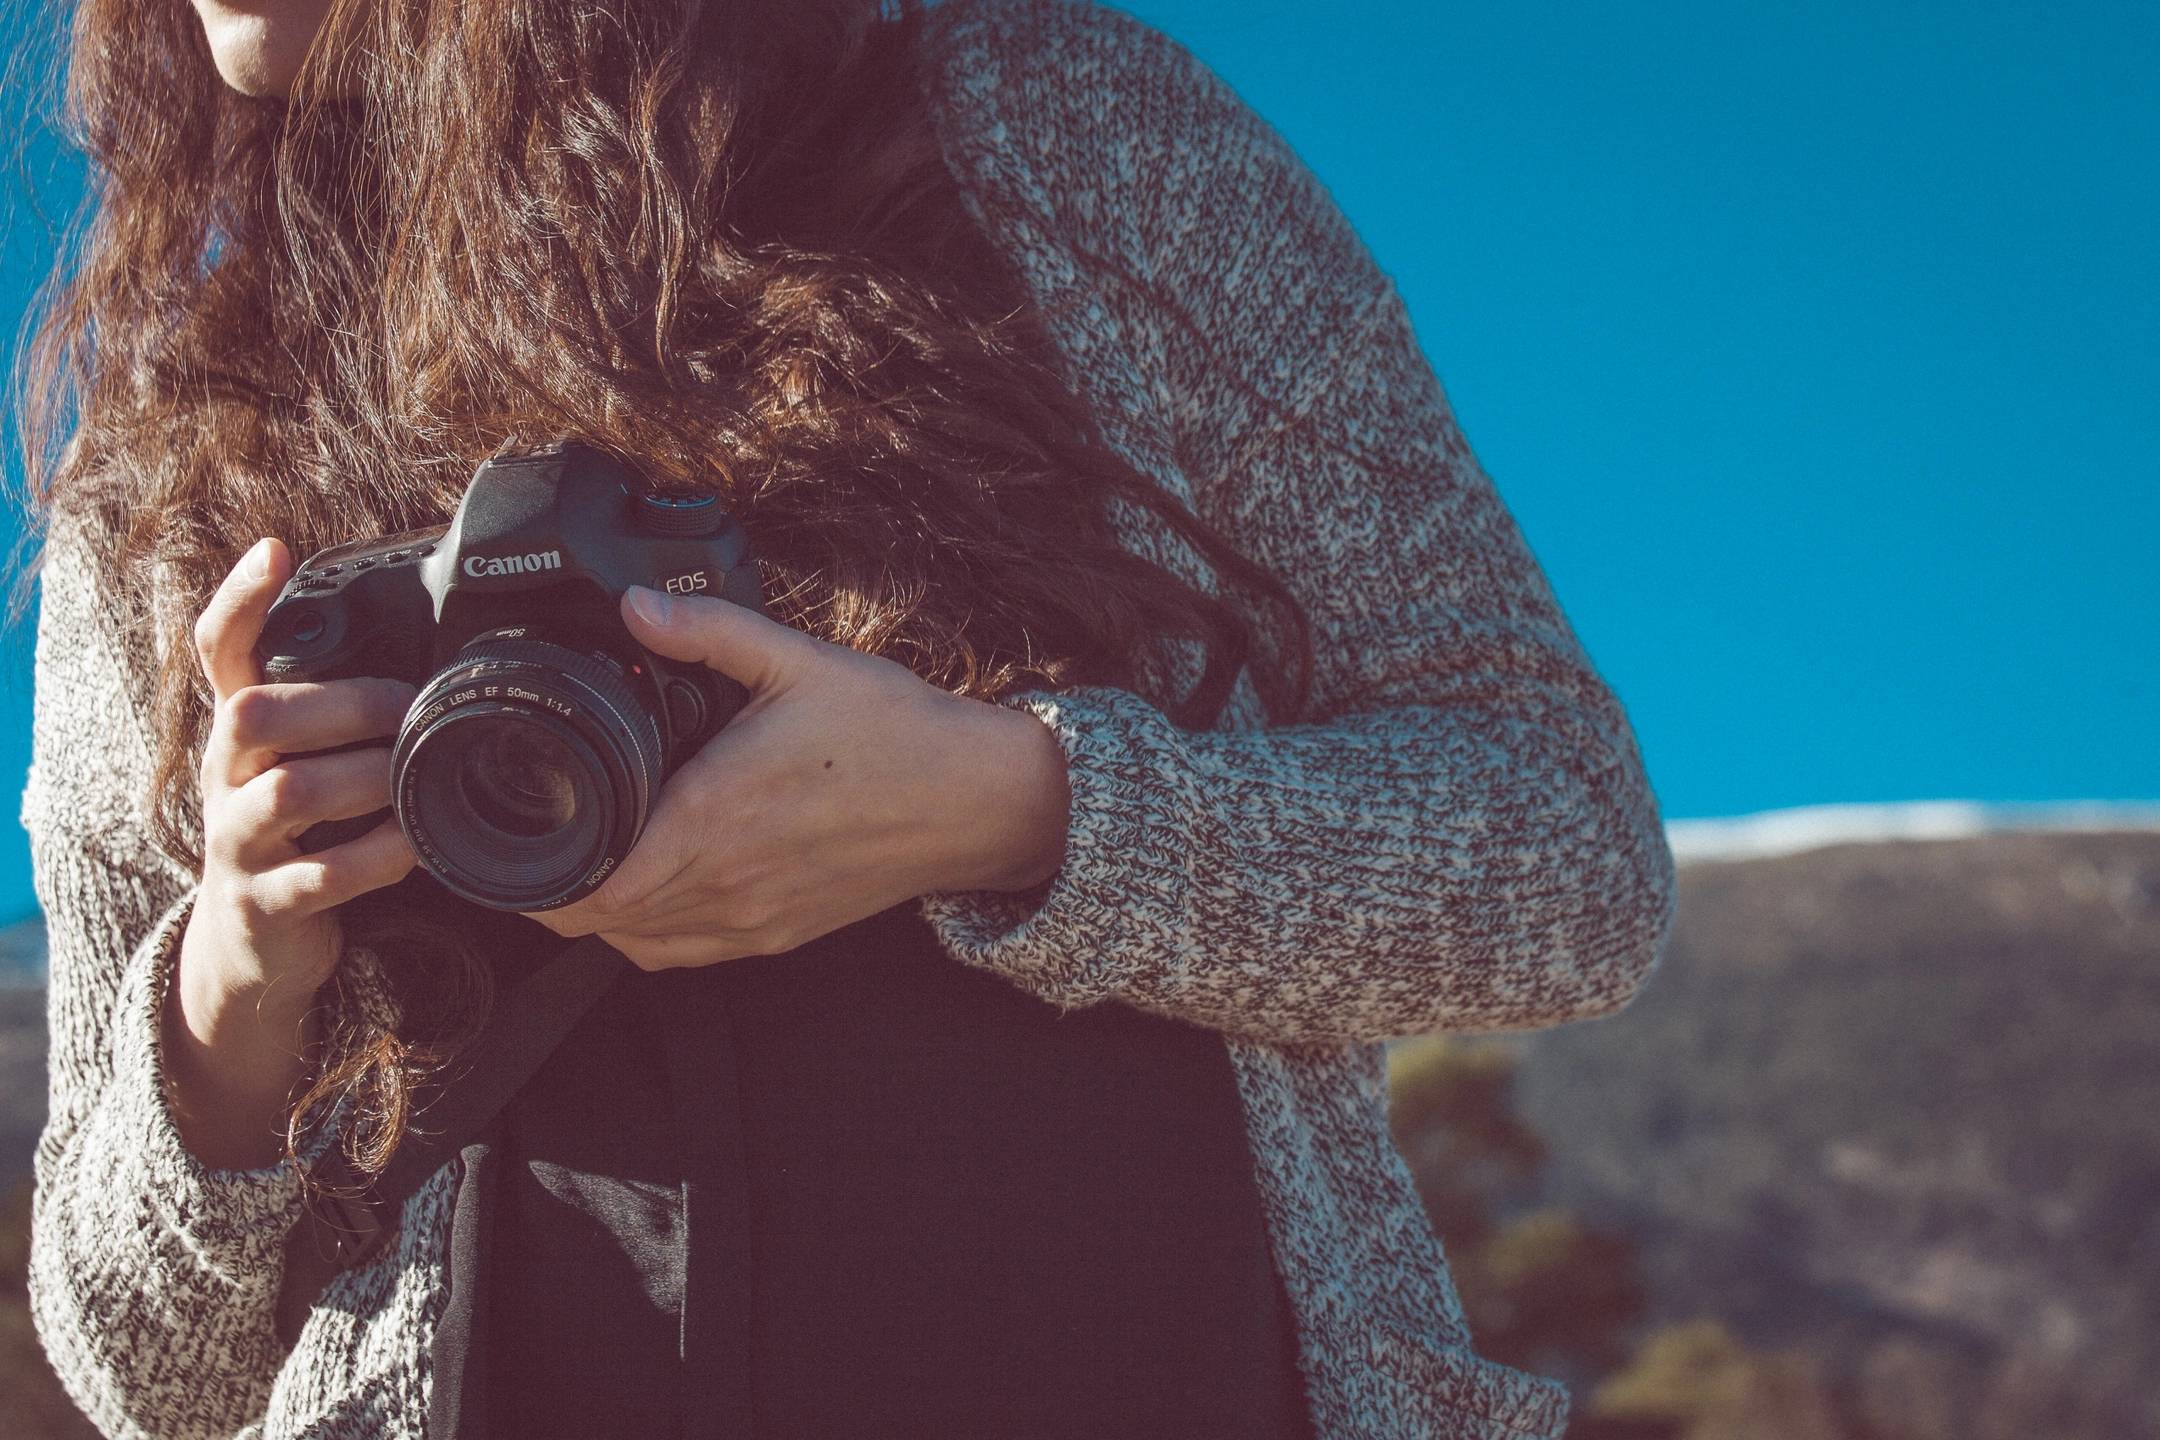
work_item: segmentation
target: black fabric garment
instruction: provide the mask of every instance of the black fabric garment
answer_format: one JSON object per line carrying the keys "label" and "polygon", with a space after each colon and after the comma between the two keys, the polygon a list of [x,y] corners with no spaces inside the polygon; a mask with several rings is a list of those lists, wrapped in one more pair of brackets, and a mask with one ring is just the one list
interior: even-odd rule
{"label": "black fabric garment", "polygon": [[668,1436],[678,1427],[679,1336],[685,1250],[681,1160],[667,1075],[651,1063],[643,1009],[628,979],[603,996],[503,1116],[499,1142],[508,1161],[490,1199],[492,1262],[484,1281],[495,1335],[487,1397],[495,1435]]}
{"label": "black fabric garment", "polygon": [[[656,975],[626,974],[514,1102],[467,1176],[479,1190],[453,1249],[452,1324],[437,1333],[437,1397],[453,1396],[458,1439],[617,1434],[749,1437],[1310,1437],[1293,1319],[1270,1256],[1235,1079],[1219,1034],[1112,1003],[1067,1014],[945,954],[913,905],[901,905],[784,954]],[[513,968],[543,960],[555,937],[529,922],[543,937],[504,946]]]}

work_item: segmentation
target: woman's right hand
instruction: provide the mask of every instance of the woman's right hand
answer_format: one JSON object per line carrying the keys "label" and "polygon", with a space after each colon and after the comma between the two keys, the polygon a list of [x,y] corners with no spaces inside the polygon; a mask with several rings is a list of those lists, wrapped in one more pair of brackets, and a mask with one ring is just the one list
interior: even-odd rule
{"label": "woman's right hand", "polygon": [[355,839],[311,855],[300,851],[298,837],[316,822],[364,815],[390,805],[389,749],[384,744],[297,759],[304,753],[395,733],[415,693],[415,686],[382,677],[265,685],[253,651],[263,623],[291,568],[283,542],[268,538],[251,549],[226,577],[196,623],[193,639],[216,705],[199,775],[205,858],[165,1015],[167,1077],[183,1139],[204,1164],[247,1169],[275,1161],[289,1097],[306,1072],[314,994],[335,970],[342,943],[336,906],[357,895],[395,883],[416,861],[393,818]]}

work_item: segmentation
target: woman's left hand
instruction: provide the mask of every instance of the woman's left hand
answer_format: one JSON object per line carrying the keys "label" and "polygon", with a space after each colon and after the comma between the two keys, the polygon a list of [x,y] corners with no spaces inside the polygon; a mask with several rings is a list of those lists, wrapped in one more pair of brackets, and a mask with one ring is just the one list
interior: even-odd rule
{"label": "woman's left hand", "polygon": [[597,933],[645,970],[695,966],[788,950],[923,893],[959,889],[1023,890],[1050,877],[1062,862],[1069,803],[1065,761],[1055,734],[1031,713],[950,694],[891,661],[818,639],[731,602],[699,596],[667,597],[639,587],[625,595],[621,612],[634,637],[660,656],[705,664],[742,683],[751,694],[742,711],[666,782],[637,844],[599,890],[575,904],[529,916],[565,936]]}

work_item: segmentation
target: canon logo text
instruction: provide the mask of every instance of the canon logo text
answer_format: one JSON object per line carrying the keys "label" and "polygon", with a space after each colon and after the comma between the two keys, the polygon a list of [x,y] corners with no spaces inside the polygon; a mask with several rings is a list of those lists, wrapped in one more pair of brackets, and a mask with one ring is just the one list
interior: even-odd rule
{"label": "canon logo text", "polygon": [[475,555],[466,558],[462,566],[464,574],[470,577],[499,576],[560,569],[562,563],[559,549],[543,552],[494,558]]}

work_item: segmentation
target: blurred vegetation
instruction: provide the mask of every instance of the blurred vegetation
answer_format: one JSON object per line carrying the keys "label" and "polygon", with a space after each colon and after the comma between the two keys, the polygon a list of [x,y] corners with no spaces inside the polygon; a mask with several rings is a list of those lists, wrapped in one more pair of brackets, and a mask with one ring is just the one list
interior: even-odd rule
{"label": "blurred vegetation", "polygon": [[1507,1045],[1440,1037],[1402,1043],[1390,1052],[1391,1127],[1447,1252],[1481,1354],[1567,1382],[1576,1396],[1569,1440],[1888,1440],[1841,1418],[1823,1382],[1803,1356],[1752,1352],[1714,1320],[1645,1332],[1645,1289],[1631,1238],[1535,1201],[1546,1144],[1517,1114],[1512,1098],[1517,1056]]}
{"label": "blurred vegetation", "polygon": [[1625,1357],[1622,1335],[1643,1313],[1644,1295],[1626,1237],[1594,1229],[1560,1210],[1525,1208],[1546,1155],[1544,1143],[1517,1115],[1511,1102],[1515,1056],[1497,1047],[1459,1043],[1442,1037],[1396,1047],[1391,1056],[1392,1124],[1395,1140],[1416,1174],[1428,1211],[1447,1248],[1455,1281],[1473,1318],[1480,1351],[1511,1365],[1571,1379],[1604,1373]]}
{"label": "blurred vegetation", "polygon": [[1654,1332],[1643,1341],[1632,1363],[1597,1387],[1586,1407],[1593,1431],[1597,1425],[1660,1425],[1681,1440],[1846,1440],[1858,1432],[1841,1421],[1810,1361],[1798,1355],[1764,1355],[1747,1350],[1717,1321],[1705,1320]]}

